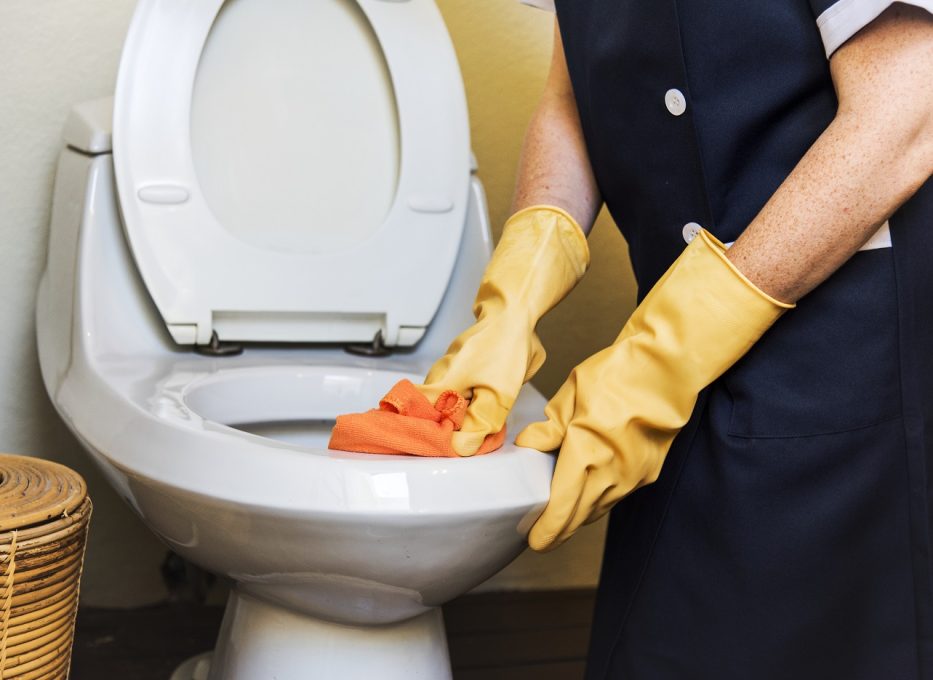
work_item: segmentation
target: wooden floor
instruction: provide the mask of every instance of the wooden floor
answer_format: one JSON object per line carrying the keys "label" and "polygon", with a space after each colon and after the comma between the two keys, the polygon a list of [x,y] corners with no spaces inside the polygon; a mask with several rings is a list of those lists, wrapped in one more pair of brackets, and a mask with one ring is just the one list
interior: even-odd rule
{"label": "wooden floor", "polygon": [[[578,680],[582,678],[593,602],[593,591],[559,591],[549,592],[480,594],[461,597],[443,608],[455,680]],[[136,610],[83,609],[79,612],[70,680],[166,680],[180,662],[212,647],[222,617],[222,608],[183,604],[167,604]]]}

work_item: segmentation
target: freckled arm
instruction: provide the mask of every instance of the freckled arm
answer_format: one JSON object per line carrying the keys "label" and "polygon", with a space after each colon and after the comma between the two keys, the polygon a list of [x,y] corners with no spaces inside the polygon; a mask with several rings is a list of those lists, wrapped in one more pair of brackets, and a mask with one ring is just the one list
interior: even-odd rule
{"label": "freckled arm", "polygon": [[728,252],[728,258],[757,286],[777,299],[794,303],[831,275],[929,178],[933,169],[933,16],[916,7],[895,4],[836,51],[829,62],[840,105],[836,117]]}
{"label": "freckled arm", "polygon": [[554,43],[551,65],[544,92],[527,129],[520,161],[517,183],[513,201],[513,211],[539,204],[555,205],[564,209],[574,217],[585,233],[589,232],[602,203],[587,153],[559,31],[555,20]]}

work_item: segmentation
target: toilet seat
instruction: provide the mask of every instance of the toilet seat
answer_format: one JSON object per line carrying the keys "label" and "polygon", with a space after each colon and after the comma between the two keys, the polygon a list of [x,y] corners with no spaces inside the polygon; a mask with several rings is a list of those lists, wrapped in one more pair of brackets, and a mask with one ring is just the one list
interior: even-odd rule
{"label": "toilet seat", "polygon": [[465,221],[470,173],[469,134],[465,100],[458,65],[441,17],[431,0],[357,0],[380,44],[397,105],[400,159],[396,194],[382,224],[360,242],[336,252],[283,252],[247,243],[227,230],[208,205],[196,172],[191,139],[192,100],[200,57],[224,0],[141,0],[130,28],[118,76],[114,110],[114,161],[125,229],[140,273],[174,340],[180,344],[207,344],[215,331],[221,340],[288,342],[365,342],[380,332],[385,345],[412,345],[421,337],[438,308],[451,275]]}

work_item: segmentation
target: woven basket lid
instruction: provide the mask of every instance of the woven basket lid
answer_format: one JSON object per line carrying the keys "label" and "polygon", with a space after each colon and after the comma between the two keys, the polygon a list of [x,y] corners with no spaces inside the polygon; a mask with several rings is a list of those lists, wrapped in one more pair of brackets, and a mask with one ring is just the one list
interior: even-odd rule
{"label": "woven basket lid", "polygon": [[0,532],[23,529],[66,516],[79,507],[87,496],[86,484],[80,475],[64,466],[47,460],[10,454],[0,454]]}

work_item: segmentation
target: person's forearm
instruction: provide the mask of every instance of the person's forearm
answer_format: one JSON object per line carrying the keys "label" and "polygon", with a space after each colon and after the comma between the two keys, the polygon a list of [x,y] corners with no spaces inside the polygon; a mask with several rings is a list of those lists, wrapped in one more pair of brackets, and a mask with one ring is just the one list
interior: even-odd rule
{"label": "person's forearm", "polygon": [[727,254],[730,260],[758,287],[777,299],[794,303],[831,275],[930,177],[933,160],[933,25],[928,14],[908,8],[891,9],[833,56],[832,68],[840,100],[839,113]]}
{"label": "person's forearm", "polygon": [[555,29],[555,42],[551,70],[544,93],[527,129],[519,167],[517,183],[513,203],[513,211],[535,205],[545,204],[559,206],[572,215],[587,234],[590,230],[601,205],[601,200],[591,168],[565,63],[559,34]]}

